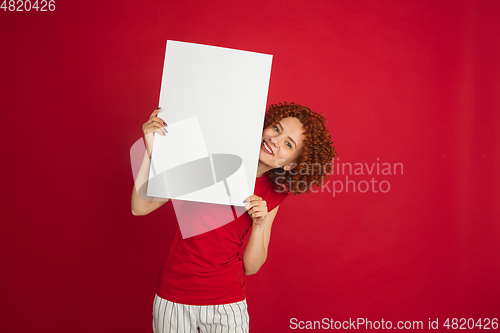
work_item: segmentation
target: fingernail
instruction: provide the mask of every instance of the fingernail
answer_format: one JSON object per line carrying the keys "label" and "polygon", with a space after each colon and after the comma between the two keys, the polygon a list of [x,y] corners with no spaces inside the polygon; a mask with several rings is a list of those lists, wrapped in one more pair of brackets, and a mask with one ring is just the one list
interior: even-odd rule
{"label": "fingernail", "polygon": [[165,121],[163,122],[164,126],[167,126],[167,123]]}
{"label": "fingernail", "polygon": [[161,109],[161,107],[156,108],[159,109]]}

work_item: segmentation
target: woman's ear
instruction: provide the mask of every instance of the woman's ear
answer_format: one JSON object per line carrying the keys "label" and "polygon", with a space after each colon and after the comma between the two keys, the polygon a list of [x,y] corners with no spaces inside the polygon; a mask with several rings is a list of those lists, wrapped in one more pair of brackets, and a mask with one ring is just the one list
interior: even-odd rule
{"label": "woman's ear", "polygon": [[288,171],[295,168],[297,165],[297,163],[292,163],[289,165],[284,166],[284,168],[287,172]]}

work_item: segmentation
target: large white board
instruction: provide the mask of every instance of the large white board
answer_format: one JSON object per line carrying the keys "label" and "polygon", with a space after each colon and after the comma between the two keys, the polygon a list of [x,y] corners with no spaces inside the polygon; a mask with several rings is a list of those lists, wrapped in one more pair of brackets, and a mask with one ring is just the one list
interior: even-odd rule
{"label": "large white board", "polygon": [[147,196],[229,205],[244,206],[243,200],[252,194],[254,189],[269,83],[272,60],[272,55],[204,45],[173,41],[167,41],[159,105],[162,109],[159,115],[167,124],[168,134],[164,137],[155,133]]}

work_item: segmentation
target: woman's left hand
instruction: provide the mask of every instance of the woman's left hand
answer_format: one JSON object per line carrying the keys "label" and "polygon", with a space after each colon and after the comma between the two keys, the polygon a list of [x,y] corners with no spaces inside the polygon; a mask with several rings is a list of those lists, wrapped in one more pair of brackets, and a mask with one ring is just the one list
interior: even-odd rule
{"label": "woman's left hand", "polygon": [[267,203],[260,197],[256,195],[252,195],[245,200],[247,203],[245,207],[249,215],[252,219],[254,225],[263,225],[268,214]]}

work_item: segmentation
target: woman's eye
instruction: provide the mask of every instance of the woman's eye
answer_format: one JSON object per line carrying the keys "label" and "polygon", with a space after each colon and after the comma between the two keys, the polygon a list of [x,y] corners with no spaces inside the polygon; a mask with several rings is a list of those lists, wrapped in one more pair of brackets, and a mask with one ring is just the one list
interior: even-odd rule
{"label": "woman's eye", "polygon": [[292,145],[288,142],[286,142],[286,145],[290,148],[292,148]]}
{"label": "woman's eye", "polygon": [[278,132],[279,132],[279,130],[277,126],[274,126],[275,131]]}

